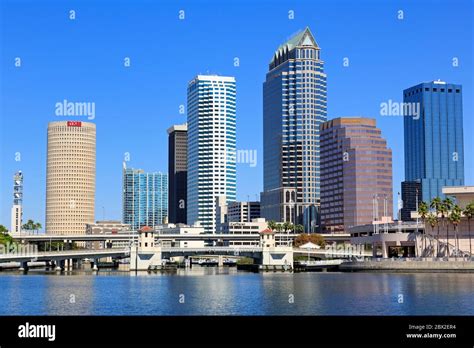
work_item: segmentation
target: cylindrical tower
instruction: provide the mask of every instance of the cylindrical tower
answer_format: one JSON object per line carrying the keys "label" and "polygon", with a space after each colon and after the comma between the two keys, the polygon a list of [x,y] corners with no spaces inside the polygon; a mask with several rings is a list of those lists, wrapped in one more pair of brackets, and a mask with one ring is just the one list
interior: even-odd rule
{"label": "cylindrical tower", "polygon": [[46,208],[46,233],[59,235],[66,234],[86,234],[86,224],[94,222],[95,196],[96,154],[96,125],[88,122],[70,121],[61,121],[57,122],[50,122],[48,126]]}

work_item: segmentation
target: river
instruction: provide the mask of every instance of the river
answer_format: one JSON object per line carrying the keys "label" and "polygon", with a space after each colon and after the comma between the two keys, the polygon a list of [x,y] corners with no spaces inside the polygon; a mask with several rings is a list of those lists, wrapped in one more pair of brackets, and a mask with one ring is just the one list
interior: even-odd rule
{"label": "river", "polygon": [[474,315],[474,274],[464,273],[338,273],[251,273],[238,271],[234,268],[194,267],[191,269],[180,269],[176,274],[132,273],[121,271],[110,271],[100,270],[96,275],[87,270],[61,274],[36,270],[32,270],[26,275],[14,272],[0,272],[0,315]]}

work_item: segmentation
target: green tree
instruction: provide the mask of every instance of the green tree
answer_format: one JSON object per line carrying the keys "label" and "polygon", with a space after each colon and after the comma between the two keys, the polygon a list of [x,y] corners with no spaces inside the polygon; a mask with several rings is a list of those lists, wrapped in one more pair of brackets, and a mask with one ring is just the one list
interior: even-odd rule
{"label": "green tree", "polygon": [[267,226],[269,229],[273,231],[274,230],[275,230],[277,225],[275,221],[274,220],[270,220],[269,222],[268,220]]}
{"label": "green tree", "polygon": [[304,226],[300,224],[296,224],[298,225],[295,225],[295,232],[298,233],[304,233]]}
{"label": "green tree", "polygon": [[466,207],[463,212],[463,215],[467,218],[468,224],[469,244],[470,255],[472,258],[472,253],[471,234],[471,223],[470,225],[471,220],[474,216],[474,201],[471,201]]}
{"label": "green tree", "polygon": [[282,224],[284,225],[282,226],[285,233],[289,230],[290,230],[291,224],[291,223],[286,221]]}
{"label": "green tree", "polygon": [[278,224],[280,223],[276,224],[276,228],[277,232],[281,232],[283,229],[282,224]]}
{"label": "green tree", "polygon": [[34,223],[34,229],[37,233],[42,227],[41,223]]}
{"label": "green tree", "polygon": [[[438,224],[438,220],[437,216],[431,213],[427,216],[426,220],[431,227],[431,231],[433,232],[434,231],[434,227]],[[426,226],[425,224],[425,228],[426,230]],[[438,238],[438,242],[439,244],[439,240]],[[439,226],[438,229],[439,231]],[[439,253],[439,250],[438,251]]]}
{"label": "green tree", "polygon": [[35,224],[33,220],[29,219],[24,225],[23,223],[22,230],[29,231],[30,231],[34,230],[35,226],[34,226]]}
{"label": "green tree", "polygon": [[421,202],[419,205],[418,209],[418,213],[425,227],[424,230],[424,235],[425,235],[423,239],[424,243],[424,247],[422,248],[426,249],[426,230],[427,232],[426,223],[426,219],[429,212],[429,208],[427,203],[425,202]]}
{"label": "green tree", "polygon": [[437,228],[437,256],[439,256],[440,252],[440,237],[439,218],[440,214],[443,209],[443,205],[442,201],[439,197],[435,197],[430,203],[430,207],[435,210],[436,214],[437,224],[436,222]]}
{"label": "green tree", "polygon": [[454,205],[450,214],[449,215],[448,219],[451,224],[453,224],[454,228],[455,236],[455,258],[457,261],[457,256],[459,249],[459,242],[458,235],[457,230],[458,232],[458,226],[461,220],[461,215],[462,211],[460,207],[456,204],[457,205]]}
{"label": "green tree", "polygon": [[[442,204],[443,208],[441,212],[442,216],[443,223],[445,222],[445,218],[449,219],[450,214],[454,204],[452,200],[448,197],[447,197],[443,200]],[[449,259],[449,222],[446,222],[445,227],[446,225],[446,246],[448,261]]]}
{"label": "green tree", "polygon": [[0,245],[12,245],[14,243],[12,238],[11,235],[7,234],[0,233]]}
{"label": "green tree", "polygon": [[23,223],[22,229],[26,231],[33,231],[38,232],[42,227],[43,226],[39,223],[34,222],[33,220],[29,219],[24,225]]}
{"label": "green tree", "polygon": [[5,226],[1,225],[0,226],[0,233],[5,234],[9,231],[8,230]]}

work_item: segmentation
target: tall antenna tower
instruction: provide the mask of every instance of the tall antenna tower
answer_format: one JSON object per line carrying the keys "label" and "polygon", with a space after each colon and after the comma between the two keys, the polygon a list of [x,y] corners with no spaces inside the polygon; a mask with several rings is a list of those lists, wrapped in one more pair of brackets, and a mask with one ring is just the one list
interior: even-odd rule
{"label": "tall antenna tower", "polygon": [[14,176],[13,197],[13,204],[16,205],[22,206],[23,198],[23,175],[21,171],[17,171]]}
{"label": "tall antenna tower", "polygon": [[22,208],[23,200],[23,175],[21,171],[15,172],[13,186],[13,204],[11,212],[11,226],[10,233],[21,233],[22,221],[23,212]]}

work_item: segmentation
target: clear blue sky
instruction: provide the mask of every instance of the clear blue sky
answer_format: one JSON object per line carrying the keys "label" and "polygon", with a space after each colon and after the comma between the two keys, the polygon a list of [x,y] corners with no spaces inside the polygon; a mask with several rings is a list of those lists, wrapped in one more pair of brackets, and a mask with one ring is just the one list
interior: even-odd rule
{"label": "clear blue sky", "polygon": [[[186,103],[187,82],[200,72],[235,76],[237,81],[237,149],[257,149],[258,166],[238,165],[238,199],[254,198],[262,190],[262,84],[274,49],[300,29],[309,26],[321,48],[327,76],[328,118],[343,116],[361,116],[374,117],[393,151],[394,196],[399,191],[404,175],[402,117],[380,117],[380,103],[390,100],[402,101],[402,90],[418,83],[438,79],[463,85],[466,184],[474,184],[473,90],[472,1],[276,1],[139,1],[22,1],[0,0],[1,97],[0,120],[0,223],[9,227],[12,190],[12,175],[17,170],[24,171],[24,216],[44,223],[46,158],[46,131],[48,122],[68,118],[55,116],[55,103],[62,100],[95,102],[97,131],[97,168],[96,219],[102,219],[104,206],[107,218],[121,219],[121,171],[124,152],[131,153],[130,166],[150,171],[167,171],[167,129],[170,125],[187,121],[185,115],[179,114],[179,106]],[[21,57],[22,68],[14,68],[15,57]],[[125,68],[122,61],[130,56],[131,68]],[[69,10],[76,10],[76,20],[69,20]],[[459,67],[452,67],[453,56],[459,58]],[[185,11],[185,20],[178,19],[180,9]],[[21,153],[21,162],[15,162],[15,152]],[[240,67],[234,67],[234,57],[239,57]],[[344,57],[349,58],[349,67],[342,66]],[[403,11],[404,20],[397,19],[399,9]],[[287,18],[290,10],[294,11],[294,20]]]}

